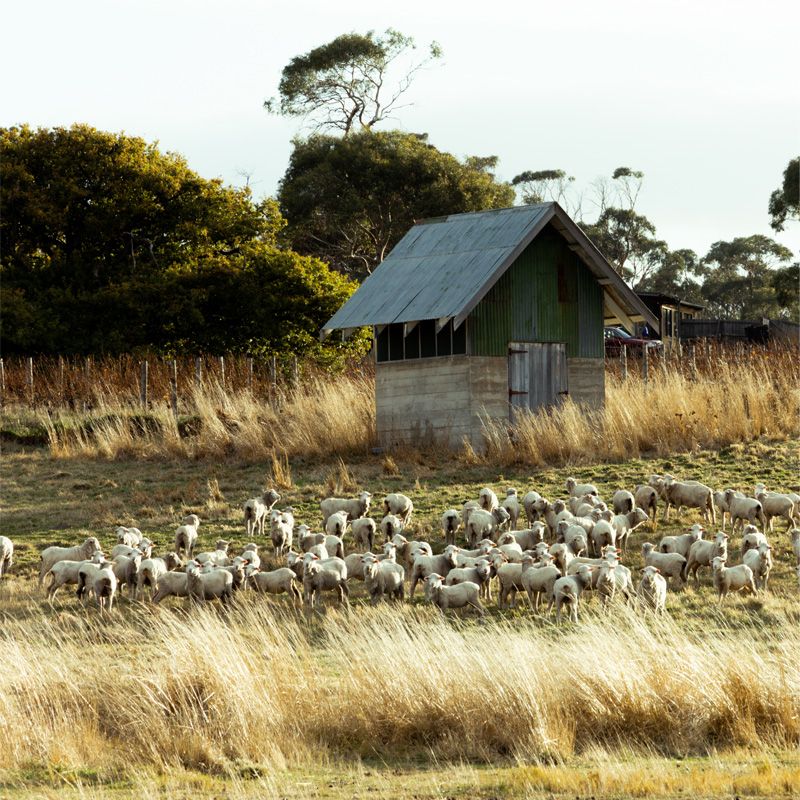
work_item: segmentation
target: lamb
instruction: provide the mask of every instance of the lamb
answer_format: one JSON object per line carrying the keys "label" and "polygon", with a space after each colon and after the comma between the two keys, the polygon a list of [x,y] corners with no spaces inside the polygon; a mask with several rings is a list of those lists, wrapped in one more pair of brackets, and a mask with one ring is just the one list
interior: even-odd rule
{"label": "lamb", "polygon": [[347,512],[342,510],[343,511],[337,511],[330,515],[325,523],[325,528],[326,534],[343,538],[346,532],[348,520],[348,516]]}
{"label": "lamb", "polygon": [[248,561],[240,556],[236,556],[229,565],[218,567],[209,562],[202,566],[201,573],[204,573],[216,570],[226,571],[232,576],[232,591],[236,592],[247,586],[245,569]]}
{"label": "lamb", "polygon": [[40,558],[40,564],[38,584],[41,588],[44,577],[56,562],[67,560],[76,561],[89,561],[96,552],[102,552],[98,539],[93,536],[88,538],[80,545],[68,547],[51,546],[42,551]]}
{"label": "lamb", "polygon": [[413,511],[413,505],[411,501],[407,496],[397,493],[393,493],[386,496],[383,502],[385,515],[393,515],[400,518],[404,527],[409,524]]}
{"label": "lamb", "polygon": [[532,528],[520,531],[509,531],[501,535],[498,539],[497,544],[499,545],[508,544],[514,542],[519,545],[522,550],[530,550],[535,549],[536,545],[544,541],[544,533],[545,527],[543,523],[537,521]]}
{"label": "lamb", "polygon": [[497,553],[493,558],[492,562],[498,579],[498,608],[510,607],[515,608],[517,591],[525,589],[521,579],[527,569],[533,569],[533,558],[529,555],[520,562],[516,563],[508,563],[501,553]]}
{"label": "lamb", "polygon": [[340,537],[333,535],[326,535],[324,545],[329,556],[334,556],[341,559],[344,559],[344,545],[342,540]]}
{"label": "lamb", "polygon": [[612,496],[612,506],[615,514],[626,514],[633,510],[637,505],[635,497],[630,491],[624,490],[619,490]]}
{"label": "lamb", "polygon": [[[299,541],[301,552],[308,552],[312,547],[325,544],[326,535],[322,533],[312,533],[307,525],[302,524],[298,527]],[[288,549],[291,550],[291,545]]]}
{"label": "lamb", "polygon": [[[568,499],[567,506],[571,513],[576,516],[580,516],[588,514],[596,507],[604,509],[607,508],[606,504],[599,500],[596,496],[589,494],[578,496],[573,496]],[[578,509],[585,509],[581,514]]]}
{"label": "lamb", "polygon": [[791,542],[792,544],[792,548],[795,558],[796,563],[800,566],[800,529],[795,528],[790,531]]}
{"label": "lamb", "polygon": [[[150,558],[152,554],[152,544],[141,544],[135,547],[131,547],[123,544],[119,544],[114,546],[111,552],[111,560],[115,560],[121,557],[125,557],[130,558],[138,556],[145,558]],[[150,540],[142,540],[148,542]]]}
{"label": "lamb", "polygon": [[618,564],[616,557],[612,559],[602,561],[598,568],[594,570],[592,574],[593,588],[598,593],[602,608],[606,608],[610,602],[613,602],[616,593],[617,585],[617,581],[615,570]]}
{"label": "lamb", "polygon": [[268,490],[259,497],[252,498],[246,501],[243,507],[247,536],[251,538],[254,534],[263,535],[265,521],[275,505],[281,498],[280,494],[273,490]]}
{"label": "lamb", "polygon": [[347,572],[345,562],[338,558],[320,559],[309,553],[304,560],[303,582],[304,590],[304,600],[310,606],[317,609],[322,608],[322,591],[336,591],[339,599],[340,604],[349,605],[349,590],[347,586]]}
{"label": "lamb", "polygon": [[751,568],[744,563],[733,567],[727,567],[725,558],[717,555],[712,562],[714,585],[718,592],[720,607],[729,591],[737,591],[745,589],[757,594],[754,576]]}
{"label": "lamb", "polygon": [[537,567],[527,561],[531,557],[526,557],[522,565],[520,580],[522,587],[525,591],[532,609],[538,613],[540,600],[543,596],[550,598],[555,582],[564,574],[558,567],[552,564],[547,564]]}
{"label": "lamb", "polygon": [[570,617],[574,622],[578,622],[578,605],[580,596],[584,590],[591,587],[592,579],[592,567],[583,564],[575,574],[559,578],[554,583],[548,611],[555,605],[557,622],[561,622],[561,609],[564,604],[569,606]]}
{"label": "lamb", "polygon": [[393,537],[391,543],[396,547],[396,554],[400,561],[406,565],[407,569],[410,569],[417,555],[423,555],[432,556],[432,549],[429,543],[422,541],[411,541],[406,539],[402,534],[396,533]]}
{"label": "lamb", "polygon": [[667,582],[655,566],[646,566],[642,572],[642,576],[637,591],[637,600],[643,608],[651,610],[657,615],[664,614],[666,610]]}
{"label": "lamb", "polygon": [[410,572],[410,584],[409,597],[413,600],[416,587],[418,582],[425,579],[430,575],[435,573],[445,578],[451,569],[457,566],[456,557],[456,550],[454,546],[448,546],[441,555],[424,555],[420,554],[415,557]]}
{"label": "lamb", "polygon": [[473,566],[457,567],[450,570],[445,580],[446,586],[455,585],[467,582],[475,583],[480,587],[480,591],[479,595],[491,602],[491,594],[490,583],[492,575],[492,567],[488,560],[479,558]]}
{"label": "lamb", "polygon": [[463,504],[461,514],[463,527],[466,528],[470,515],[475,511],[481,509],[479,502],[474,500],[468,500]]}
{"label": "lamb", "polygon": [[402,601],[404,596],[404,585],[405,571],[403,567],[395,562],[387,560],[378,561],[365,555],[362,559],[365,586],[370,598],[371,605],[375,605],[385,596]]}
{"label": "lamb", "polygon": [[425,578],[428,599],[439,608],[440,611],[444,616],[448,608],[460,608],[468,606],[476,609],[482,618],[486,615],[479,598],[479,585],[467,582],[447,587],[443,582],[443,577],[435,572]]}
{"label": "lamb", "polygon": [[[616,548],[616,543],[617,532],[614,526],[609,522],[605,520],[600,520],[592,527],[592,532],[589,538],[592,553],[599,554],[604,546],[609,546]],[[622,517],[626,522],[628,518]]]}
{"label": "lamb", "polygon": [[505,508],[497,507],[491,512],[480,509],[476,509],[470,514],[466,527],[467,540],[470,546],[474,548],[479,539],[490,537],[496,531],[501,529],[509,520],[509,515]]}
{"label": "lamb", "polygon": [[701,539],[705,531],[702,525],[695,523],[688,533],[679,535],[667,536],[662,537],[658,548],[661,553],[678,553],[688,560],[689,551],[693,543]]}
{"label": "lamb", "polygon": [[127,585],[130,598],[135,599],[137,587],[138,573],[142,558],[141,554],[137,554],[130,556],[121,556],[113,561],[113,569],[117,582],[117,590],[121,591],[123,587]]}
{"label": "lamb", "polygon": [[617,541],[624,553],[627,549],[627,543],[630,533],[635,530],[641,525],[649,519],[647,512],[642,508],[636,507],[626,514],[619,514],[612,517],[611,524],[616,531]]}
{"label": "lamb", "polygon": [[152,603],[159,604],[166,596],[189,597],[188,582],[187,572],[169,571],[158,576],[155,589],[156,590],[152,597]]}
{"label": "lamb", "polygon": [[755,499],[745,497],[736,492],[732,489],[725,490],[725,498],[729,508],[731,523],[731,531],[734,533],[738,522],[743,526],[745,521],[755,525],[756,520],[761,522],[762,529],[766,529],[766,519],[761,502]]}
{"label": "lamb", "polygon": [[590,484],[578,484],[574,477],[568,477],[565,483],[565,488],[570,496],[595,495],[595,496],[599,494],[595,486]]}
{"label": "lamb", "polygon": [[718,532],[713,540],[699,540],[693,543],[690,548],[685,573],[687,579],[690,574],[694,575],[695,586],[699,588],[699,579],[697,573],[698,569],[702,566],[711,566],[714,558],[719,556],[727,560],[727,546],[728,536],[722,532]]}
{"label": "lamb", "polygon": [[458,511],[454,509],[449,509],[443,513],[441,520],[441,525],[445,538],[446,545],[456,544],[456,535],[460,526],[460,515]]}
{"label": "lamb", "polygon": [[742,562],[750,567],[753,573],[758,588],[766,593],[768,580],[773,564],[771,553],[771,548],[767,543],[762,543],[755,549],[748,550],[743,556]]}
{"label": "lamb", "polygon": [[293,543],[293,535],[295,519],[294,518],[293,508],[289,507],[281,511],[273,510],[270,519],[270,537],[277,557],[282,557],[285,550],[290,549]]}
{"label": "lamb", "polygon": [[541,496],[536,491],[529,491],[524,497],[522,502],[527,518],[529,526],[530,525],[539,518],[539,513],[536,508],[537,503],[542,500]]}
{"label": "lamb", "polygon": [[320,504],[323,520],[323,526],[327,526],[327,522],[331,515],[340,512],[344,512],[346,516],[346,521],[352,521],[366,516],[369,511],[372,495],[368,492],[362,491],[357,498],[353,499],[329,498],[322,500]]}
{"label": "lamb", "polygon": [[117,588],[117,579],[114,573],[111,562],[105,561],[99,563],[88,561],[82,564],[78,570],[78,588],[76,594],[79,599],[83,599],[87,592],[87,588],[91,588],[94,594],[101,611],[112,611],[113,601]]}
{"label": "lamb", "polygon": [[259,549],[257,543],[252,542],[244,546],[241,555],[242,558],[246,559],[246,566],[260,568],[261,560],[258,550]]}
{"label": "lamb", "polygon": [[516,542],[508,544],[504,544],[490,549],[488,554],[493,557],[497,553],[501,554],[509,563],[521,563],[523,559],[523,552],[521,547]]}
{"label": "lamb", "polygon": [[566,504],[560,500],[551,503],[544,498],[541,498],[533,504],[533,508],[536,513],[543,517],[548,528],[551,536],[555,535],[558,519],[557,521],[558,514],[565,510]]}
{"label": "lamb", "polygon": [[177,529],[175,533],[174,544],[174,550],[179,556],[183,554],[190,560],[193,556],[194,548],[198,538],[198,529],[200,521],[198,516],[193,514],[186,517],[181,525]]}
{"label": "lamb", "polygon": [[287,554],[287,567],[290,568],[301,582],[303,578],[304,557],[304,553],[297,553],[291,550]]}
{"label": "lamb", "polygon": [[143,537],[141,532],[138,528],[130,527],[118,526],[115,531],[116,538],[118,544],[123,544],[132,547],[138,546]]}
{"label": "lamb", "polygon": [[648,519],[652,512],[652,521],[655,526],[656,522],[658,495],[655,488],[649,485],[638,485],[634,492],[634,497],[635,507],[644,509],[648,515]]}
{"label": "lamb", "polygon": [[13,564],[13,560],[14,546],[12,540],[5,536],[0,536],[0,578],[1,578],[8,573]]}
{"label": "lamb", "polygon": [[652,566],[657,567],[665,579],[671,578],[675,581],[680,581],[680,585],[684,585],[686,581],[687,559],[679,553],[662,553],[657,551],[652,543],[646,542],[642,546],[642,552],[646,566]]}
{"label": "lamb", "polygon": [[145,559],[141,561],[137,574],[137,578],[136,591],[134,592],[133,599],[137,599],[142,594],[145,587],[149,585],[151,594],[156,591],[158,580],[165,574],[182,566],[182,562],[179,556],[174,551],[166,554],[163,558],[155,558]]}
{"label": "lamb", "polygon": [[741,547],[741,555],[744,556],[749,550],[756,549],[762,544],[769,545],[766,536],[762,533],[753,525],[747,525],[744,529]]}
{"label": "lamb", "polygon": [[374,545],[377,526],[376,522],[372,518],[366,517],[356,519],[351,522],[351,531],[356,547],[371,551]]}
{"label": "lamb", "polygon": [[515,488],[508,488],[506,491],[506,497],[502,503],[502,507],[508,512],[510,520],[510,527],[514,530],[516,530],[519,518],[522,512],[522,508]]}
{"label": "lamb", "polygon": [[702,512],[705,520],[716,524],[716,514],[713,502],[713,492],[709,487],[697,482],[682,482],[676,481],[670,476],[665,476],[663,480],[663,496],[666,501],[665,514],[664,519],[668,521],[670,508],[675,505],[676,511],[676,516],[679,515],[682,507],[699,508]]}
{"label": "lamb", "polygon": [[[47,573],[46,578],[52,579],[46,586],[48,600],[52,601],[60,588],[65,585],[72,584],[77,584],[79,579],[78,572],[80,567],[88,561],[63,560],[54,564]],[[96,564],[101,564],[106,562],[101,550],[93,554],[91,561]]]}
{"label": "lamb", "polygon": [[219,599],[224,606],[228,606],[232,598],[234,579],[232,573],[224,569],[212,569],[207,572],[201,572],[197,561],[189,564],[186,570],[188,596],[192,601],[201,604],[214,599]]}
{"label": "lamb", "polygon": [[551,546],[549,551],[552,556],[557,567],[558,567],[562,574],[566,574],[569,564],[575,557],[574,552],[563,543],[556,543]]}
{"label": "lamb", "polygon": [[793,499],[787,495],[763,490],[756,493],[756,499],[761,502],[765,518],[769,525],[770,531],[774,530],[774,519],[778,517],[786,520],[787,524],[787,531],[794,527],[797,523],[795,516],[795,503]]}
{"label": "lamb", "polygon": [[479,493],[479,505],[484,511],[491,512],[498,508],[499,504],[497,496],[493,490],[487,487],[483,487]]}
{"label": "lamb", "polygon": [[384,537],[384,542],[392,540],[396,535],[401,534],[404,528],[404,524],[401,518],[392,514],[388,514],[381,520],[380,527],[381,532]]}
{"label": "lamb", "polygon": [[730,511],[725,492],[721,491],[713,491],[713,501],[715,508],[721,513],[722,526],[722,530],[725,531],[726,519]]}
{"label": "lamb", "polygon": [[263,572],[252,566],[246,568],[246,579],[250,586],[259,593],[278,594],[285,593],[289,596],[299,605],[301,599],[301,593],[297,585],[297,577],[294,571],[286,567],[276,569],[271,571]]}
{"label": "lamb", "polygon": [[229,541],[220,539],[216,543],[214,551],[206,551],[198,554],[194,559],[200,565],[210,562],[213,566],[227,566],[230,562],[228,555]]}
{"label": "lamb", "polygon": [[559,534],[563,542],[572,553],[573,555],[578,556],[587,549],[586,532],[580,525],[567,525],[563,533]]}

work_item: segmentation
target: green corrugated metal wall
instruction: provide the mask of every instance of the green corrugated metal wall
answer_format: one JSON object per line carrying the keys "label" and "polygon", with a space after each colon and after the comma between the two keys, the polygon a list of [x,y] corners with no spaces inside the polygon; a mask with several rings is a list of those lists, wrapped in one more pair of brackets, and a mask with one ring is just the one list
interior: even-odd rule
{"label": "green corrugated metal wall", "polygon": [[[468,321],[470,352],[474,355],[506,355],[509,341],[566,342],[568,357],[600,358],[604,357],[603,320],[603,292],[597,280],[557,232],[546,228],[526,249],[470,314]],[[561,297],[559,301],[559,264],[562,270]]]}

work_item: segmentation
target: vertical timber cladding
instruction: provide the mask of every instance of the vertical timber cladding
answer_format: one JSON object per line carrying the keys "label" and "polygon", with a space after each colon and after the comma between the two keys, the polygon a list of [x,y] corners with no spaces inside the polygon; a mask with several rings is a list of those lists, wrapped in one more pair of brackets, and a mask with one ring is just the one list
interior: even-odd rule
{"label": "vertical timber cladding", "polygon": [[603,290],[594,275],[556,230],[548,226],[526,249],[497,282],[471,313],[468,321],[469,351],[475,356],[506,355],[510,342],[563,342],[566,346],[569,394],[574,400],[594,406],[602,405],[604,398]]}

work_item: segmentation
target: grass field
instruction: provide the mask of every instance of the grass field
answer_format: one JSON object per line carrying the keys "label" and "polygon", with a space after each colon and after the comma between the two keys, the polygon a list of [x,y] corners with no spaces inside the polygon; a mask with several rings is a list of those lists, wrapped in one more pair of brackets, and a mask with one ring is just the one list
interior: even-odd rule
{"label": "grass field", "polygon": [[[420,600],[396,613],[386,607],[369,610],[358,587],[350,615],[329,603],[324,617],[302,615],[277,598],[247,598],[227,617],[214,608],[187,612],[180,600],[156,610],[122,601],[109,622],[64,591],[50,608],[32,581],[41,547],[73,543],[93,532],[109,547],[116,524],[136,524],[163,549],[170,544],[178,518],[191,511],[202,517],[201,544],[227,537],[234,548],[246,543],[240,504],[264,485],[276,485],[300,521],[318,524],[318,498],[334,493],[406,491],[415,502],[414,534],[441,546],[438,517],[489,485],[499,492],[510,486],[558,497],[569,474],[594,482],[605,497],[661,471],[703,480],[715,487],[750,488],[758,479],[777,489],[800,490],[800,451],[796,440],[750,442],[673,456],[552,468],[476,464],[469,453],[439,457],[411,452],[323,464],[303,459],[117,459],[57,458],[44,448],[6,447],[0,465],[3,506],[0,528],[17,543],[17,565],[0,587],[3,620],[0,675],[13,676],[14,693],[0,697],[0,738],[14,745],[0,749],[0,796],[151,797],[484,797],[797,796],[800,791],[800,597],[782,524],[773,537],[776,559],[769,596],[732,598],[718,611],[707,574],[701,588],[669,595],[669,619],[659,624],[618,608],[610,619],[589,599],[580,625],[559,627],[525,608],[492,613],[484,626],[469,617],[442,620]],[[625,564],[638,567],[640,542],[680,530],[699,518],[688,512],[679,522],[636,530]]]}

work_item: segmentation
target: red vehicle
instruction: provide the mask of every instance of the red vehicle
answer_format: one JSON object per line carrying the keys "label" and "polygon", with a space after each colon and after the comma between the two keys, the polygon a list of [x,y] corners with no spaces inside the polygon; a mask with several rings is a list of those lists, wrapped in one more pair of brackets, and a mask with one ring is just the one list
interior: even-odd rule
{"label": "red vehicle", "polygon": [[650,350],[662,348],[662,342],[659,340],[631,336],[623,327],[604,327],[605,351],[606,355],[619,355],[620,351],[623,346],[630,354],[640,354],[643,348],[648,348]]}

